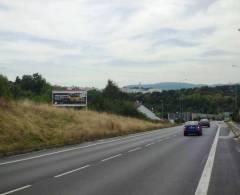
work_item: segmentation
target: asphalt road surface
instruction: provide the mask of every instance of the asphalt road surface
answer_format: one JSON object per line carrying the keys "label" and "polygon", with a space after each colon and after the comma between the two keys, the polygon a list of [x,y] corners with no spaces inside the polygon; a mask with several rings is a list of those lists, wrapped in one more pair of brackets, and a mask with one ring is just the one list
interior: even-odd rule
{"label": "asphalt road surface", "polygon": [[6,194],[59,195],[159,195],[202,195],[206,194],[211,195],[240,195],[240,148],[239,144],[235,143],[229,130],[224,123],[213,122],[210,128],[203,128],[203,136],[190,136],[184,137],[182,131],[182,127],[176,127],[108,139],[60,148],[52,149],[0,159],[0,195]]}

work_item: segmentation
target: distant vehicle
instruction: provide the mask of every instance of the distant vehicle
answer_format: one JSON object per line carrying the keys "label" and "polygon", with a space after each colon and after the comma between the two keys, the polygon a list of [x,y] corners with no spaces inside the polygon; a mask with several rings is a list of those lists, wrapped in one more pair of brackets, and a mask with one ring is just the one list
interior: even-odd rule
{"label": "distant vehicle", "polygon": [[210,127],[210,123],[208,119],[201,119],[199,123],[200,126],[205,127]]}
{"label": "distant vehicle", "polygon": [[202,127],[200,126],[198,121],[189,121],[185,123],[184,128],[184,136],[191,135],[189,134],[193,135],[191,134],[202,136]]}

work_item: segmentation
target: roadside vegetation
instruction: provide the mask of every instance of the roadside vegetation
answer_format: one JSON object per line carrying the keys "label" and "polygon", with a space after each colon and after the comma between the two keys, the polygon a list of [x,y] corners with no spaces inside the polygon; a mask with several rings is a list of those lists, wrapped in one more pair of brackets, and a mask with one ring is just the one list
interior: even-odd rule
{"label": "roadside vegetation", "polygon": [[[106,112],[126,116],[141,118],[146,118],[142,114],[138,112],[134,103],[137,100],[141,102],[149,108],[153,108],[154,112],[159,116],[163,116],[167,119],[167,113],[176,112],[180,111],[180,101],[184,112],[191,112],[202,113],[217,114],[225,112],[234,112],[232,117],[234,121],[240,121],[239,109],[240,105],[240,93],[236,92],[240,90],[240,85],[230,85],[211,87],[202,87],[190,89],[172,90],[167,91],[142,94],[143,93],[131,94],[123,93],[113,81],[109,80],[106,86],[102,91],[94,89],[88,91],[88,97],[89,109],[101,112]],[[19,76],[12,82],[0,74],[0,98],[15,100],[29,99],[35,102],[50,103],[51,101],[51,93],[52,89],[62,89],[65,87],[59,86],[54,86],[49,83],[40,75],[36,73],[32,75],[24,75],[20,78]],[[237,101],[237,106],[236,103],[236,94],[238,94]]]}
{"label": "roadside vegetation", "polygon": [[156,114],[167,117],[168,112],[178,112],[180,99],[185,112],[196,112],[214,114],[227,111],[231,112],[234,111],[232,118],[236,121],[240,121],[239,110],[239,100],[237,107],[235,101],[235,97],[237,86],[230,85],[213,87],[205,87],[190,89],[174,90],[144,94],[131,94],[123,93],[113,81],[109,80],[105,88],[102,90],[93,89],[88,92],[88,111],[51,107],[51,95],[53,89],[64,89],[64,86],[54,86],[49,83],[40,75],[36,73],[32,75],[24,75],[15,79],[15,81],[9,81],[6,76],[0,75],[0,154],[6,154],[18,151],[33,150],[42,148],[75,143],[107,137],[160,128],[169,126],[169,123],[148,121],[144,115],[138,112],[135,103],[137,100],[141,102],[146,106],[153,109]]}
{"label": "roadside vegetation", "polygon": [[77,143],[92,140],[137,132],[161,128],[170,126],[168,125],[170,124],[161,122],[156,123],[143,120],[106,113],[100,113],[95,111],[77,110],[53,107],[48,104],[40,103],[34,103],[30,101],[12,101],[8,102],[1,100],[0,105],[0,154],[5,155],[26,151],[30,151],[48,147],[58,146]]}
{"label": "roadside vegetation", "polygon": [[[235,121],[240,121],[240,116],[239,112],[240,104],[240,93],[237,93],[237,88],[240,92],[240,85],[225,85],[223,86],[210,87],[206,86],[197,88],[190,89],[172,90],[152,93],[140,94],[134,94],[134,99],[137,99],[142,102],[148,107],[153,108],[155,112],[161,116],[163,114],[166,118],[168,113],[172,113],[179,112],[181,104],[183,112],[207,113],[210,114],[217,114],[225,112],[233,112],[232,119]],[[238,94],[236,102],[236,93]],[[161,112],[163,107],[163,113]]]}
{"label": "roadside vegetation", "polygon": [[240,129],[234,122],[230,121],[228,122],[227,123],[228,127],[230,128],[234,135],[236,140],[240,143]]}
{"label": "roadside vegetation", "polygon": [[[22,78],[16,77],[14,82],[10,81],[4,76],[0,75],[0,98],[4,98],[6,100],[13,100],[18,101],[27,99],[37,103],[51,103],[52,93],[52,89],[66,89],[66,87],[60,86],[53,86],[46,81],[42,76],[37,73],[31,75],[23,75]],[[123,93],[113,81],[109,80],[106,86],[102,91],[98,90],[92,90],[88,91],[88,106],[90,110],[94,110],[100,112],[105,112],[112,113],[129,117],[133,117],[138,118],[145,119],[145,116],[137,111],[137,109],[135,105],[135,101],[131,98],[129,94]]]}

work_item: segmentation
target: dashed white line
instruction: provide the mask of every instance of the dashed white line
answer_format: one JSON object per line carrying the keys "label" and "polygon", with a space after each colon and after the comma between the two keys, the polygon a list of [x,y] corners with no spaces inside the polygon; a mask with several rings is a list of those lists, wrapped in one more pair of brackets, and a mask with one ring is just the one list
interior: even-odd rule
{"label": "dashed white line", "polygon": [[158,130],[151,132],[147,132],[135,135],[131,135],[127,137],[114,139],[112,140],[100,142],[95,143],[83,146],[75,147],[62,150],[61,150],[54,152],[47,153],[35,156],[23,158],[0,163],[0,166],[8,164],[11,164],[25,161],[35,159],[44,157],[53,155],[62,153],[76,150],[81,149],[82,149],[94,146],[105,144],[119,141],[131,139],[137,137],[146,136],[144,135],[149,135],[153,134],[158,133],[159,130]]}
{"label": "dashed white line", "polygon": [[27,185],[22,187],[6,192],[1,194],[0,195],[5,195],[13,193],[18,191],[23,190],[27,188],[31,187],[31,185]]}
{"label": "dashed white line", "polygon": [[132,152],[142,149],[141,147],[137,147],[137,148],[132,149],[128,151],[129,153]]}
{"label": "dashed white line", "polygon": [[146,147],[150,146],[156,143],[154,142],[151,143],[147,144],[144,146]]}
{"label": "dashed white line", "polygon": [[15,163],[25,161],[39,158],[47,156],[49,156],[57,154],[66,152],[70,151],[79,150],[77,149],[82,149],[98,145],[109,143],[116,141],[118,140],[112,140],[110,141],[97,143],[84,146],[76,147],[67,149],[54,152],[44,154],[36,156],[26,158],[15,160],[10,161],[6,162],[0,163],[0,166],[3,165]]}
{"label": "dashed white line", "polygon": [[117,157],[121,156],[123,154],[116,154],[118,155],[111,156],[105,159],[101,160],[103,162],[110,160]]}
{"label": "dashed white line", "polygon": [[202,174],[198,185],[196,190],[195,195],[207,195],[210,179],[212,171],[215,155],[218,141],[220,129],[221,127],[219,126],[215,137],[206,163]]}
{"label": "dashed white line", "polygon": [[162,141],[164,141],[169,139],[169,137],[165,137],[167,138],[163,138]]}
{"label": "dashed white line", "polygon": [[56,178],[61,177],[74,172],[79,171],[86,168],[90,167],[90,165],[86,165],[86,166],[81,167],[67,172],[54,176]]}

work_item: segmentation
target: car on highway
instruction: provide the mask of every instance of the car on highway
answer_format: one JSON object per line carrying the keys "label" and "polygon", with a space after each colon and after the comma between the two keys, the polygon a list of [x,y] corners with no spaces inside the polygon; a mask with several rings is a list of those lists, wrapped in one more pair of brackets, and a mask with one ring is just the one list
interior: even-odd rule
{"label": "car on highway", "polygon": [[189,121],[185,123],[184,128],[184,136],[191,135],[197,135],[201,136],[202,134],[202,127],[200,126],[198,121]]}
{"label": "car on highway", "polygon": [[210,127],[210,123],[208,119],[201,119],[199,123],[200,126],[203,127],[208,127],[209,128]]}

